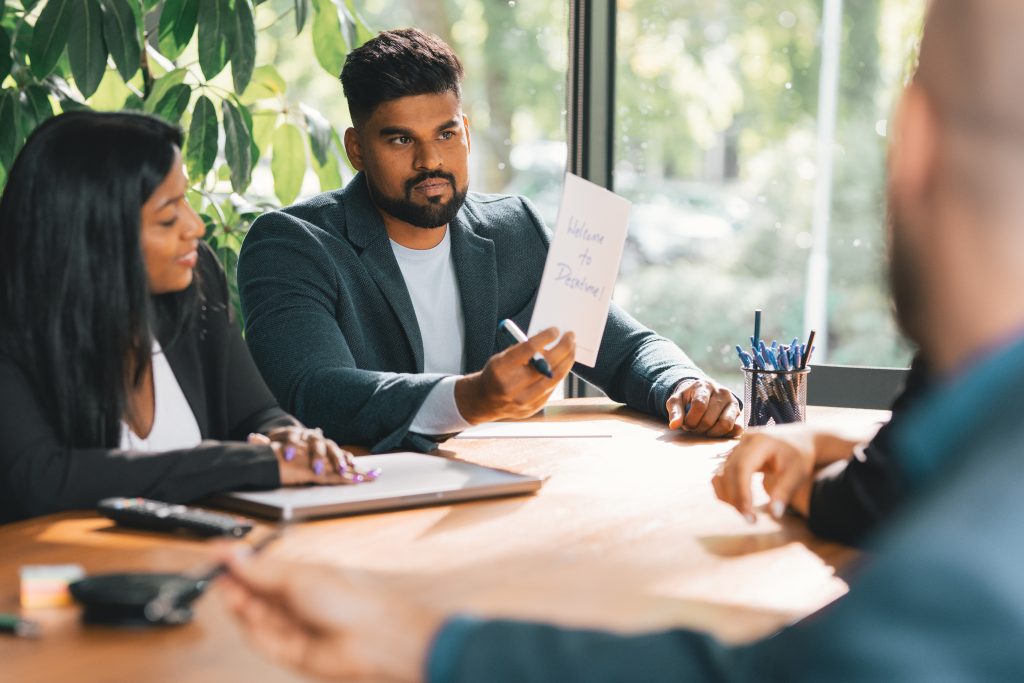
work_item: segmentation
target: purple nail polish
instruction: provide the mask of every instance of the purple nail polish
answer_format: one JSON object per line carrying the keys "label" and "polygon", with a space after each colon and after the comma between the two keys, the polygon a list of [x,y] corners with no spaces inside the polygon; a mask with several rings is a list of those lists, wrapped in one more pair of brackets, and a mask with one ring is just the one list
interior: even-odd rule
{"label": "purple nail polish", "polygon": [[294,446],[287,446],[284,452],[284,456],[285,460],[289,462],[293,460],[295,456],[296,452]]}
{"label": "purple nail polish", "polygon": [[314,464],[313,468],[315,473],[318,475],[322,475],[324,471],[324,464],[322,460],[317,460]]}

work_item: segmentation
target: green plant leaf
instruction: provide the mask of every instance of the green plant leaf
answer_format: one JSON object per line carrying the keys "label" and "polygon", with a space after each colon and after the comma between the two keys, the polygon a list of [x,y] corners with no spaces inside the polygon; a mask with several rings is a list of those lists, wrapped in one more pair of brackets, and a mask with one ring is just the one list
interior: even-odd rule
{"label": "green plant leaf", "polygon": [[261,152],[260,148],[257,144],[255,136],[253,117],[251,110],[239,101],[238,108],[244,120],[246,128],[249,131],[250,139],[251,168],[255,168],[259,160]]}
{"label": "green plant leaf", "polygon": [[348,12],[349,17],[355,27],[357,46],[361,45],[374,37],[375,33],[358,11],[353,0],[345,0],[345,6]]}
{"label": "green plant leaf", "polygon": [[199,6],[199,0],[166,0],[160,16],[158,31],[158,44],[161,53],[169,59],[173,60],[177,58],[189,43],[196,28]]}
{"label": "green plant leaf", "polygon": [[261,100],[277,97],[285,93],[286,83],[274,66],[270,65],[261,65],[255,69],[248,86],[240,98],[243,103],[249,105]]}
{"label": "green plant leaf", "polygon": [[130,93],[126,98],[121,108],[126,110],[139,111],[143,111],[143,107],[144,105],[142,99],[134,93]]}
{"label": "green plant leaf", "polygon": [[50,0],[40,14],[34,27],[29,53],[32,73],[40,80],[52,72],[60,58],[68,41],[72,22],[72,8],[73,0]]}
{"label": "green plant leaf", "polygon": [[147,12],[153,9],[159,4],[161,0],[143,0],[143,4],[144,8]]}
{"label": "green plant leaf", "polygon": [[141,49],[140,45],[139,18],[136,13],[138,5],[125,0],[100,0],[103,7],[103,31],[105,40],[118,72],[124,81],[128,81],[139,70]]}
{"label": "green plant leaf", "polygon": [[105,71],[108,53],[103,37],[102,11],[96,0],[74,0],[72,18],[75,28],[69,35],[67,47],[71,70],[78,90],[86,97],[91,96],[99,85]]}
{"label": "green plant leaf", "polygon": [[315,54],[319,63],[332,77],[338,77],[344,64],[345,57],[349,49],[342,31],[338,8],[332,0],[314,0],[314,13],[312,35]]}
{"label": "green plant leaf", "polygon": [[53,108],[49,98],[49,91],[43,86],[32,84],[21,91],[19,98],[23,128],[23,132],[26,136],[40,124],[54,115]]}
{"label": "green plant leaf", "polygon": [[325,192],[334,190],[342,186],[343,182],[340,170],[340,166],[337,155],[333,149],[329,149],[327,156],[326,163],[321,165],[318,161],[314,160],[313,168],[319,180],[321,191]]}
{"label": "green plant leaf", "polygon": [[236,93],[243,93],[246,89],[253,74],[256,54],[256,32],[252,7],[249,0],[234,0],[234,11],[229,13],[229,20],[226,27],[228,46],[232,68],[233,85]]}
{"label": "green plant leaf", "polygon": [[155,109],[157,105],[171,88],[183,82],[187,74],[187,69],[181,68],[169,72],[155,81],[144,103],[144,111],[152,113]]}
{"label": "green plant leaf", "polygon": [[292,204],[300,191],[306,169],[305,147],[301,133],[294,125],[285,123],[276,129],[273,136],[271,166],[274,183],[275,192],[282,205]]}
{"label": "green plant leaf", "polygon": [[243,115],[237,106],[226,98],[222,103],[222,107],[225,135],[225,156],[228,164],[231,169],[231,182],[233,190],[240,194],[246,190],[251,181],[252,167],[252,135]]}
{"label": "green plant leaf", "polygon": [[263,111],[257,110],[253,115],[253,124],[252,129],[254,142],[261,151],[267,150],[271,144],[273,133],[276,127],[279,115],[276,111],[264,110]]}
{"label": "green plant leaf", "polygon": [[19,136],[19,109],[17,96],[15,90],[5,89],[0,91],[0,164],[6,169],[10,168],[14,158]]}
{"label": "green plant leaf", "polygon": [[192,91],[191,87],[185,84],[179,84],[174,86],[163,96],[154,109],[154,113],[170,123],[178,124],[187,107],[191,97]]}
{"label": "green plant leaf", "polygon": [[304,27],[308,16],[309,8],[309,0],[294,0],[294,9],[296,28],[296,33],[300,34]]}
{"label": "green plant leaf", "polygon": [[215,108],[212,102],[202,94],[197,100],[192,112],[192,118],[185,152],[186,162],[191,184],[197,184],[202,182],[211,169],[216,158],[219,128]]}
{"label": "green plant leaf", "polygon": [[4,29],[0,27],[0,83],[9,74],[12,66],[11,49],[10,37]]}
{"label": "green plant leaf", "polygon": [[26,12],[31,12],[38,3],[38,0],[21,0],[22,7],[24,8]]}
{"label": "green plant leaf", "polygon": [[205,0],[199,5],[198,24],[199,63],[203,74],[209,81],[221,72],[227,63],[228,51],[227,33],[230,22],[231,9],[227,0]]}
{"label": "green plant leaf", "polygon": [[305,105],[299,105],[306,121],[312,152],[318,163],[326,164],[331,140],[332,127],[325,117],[317,111]]}

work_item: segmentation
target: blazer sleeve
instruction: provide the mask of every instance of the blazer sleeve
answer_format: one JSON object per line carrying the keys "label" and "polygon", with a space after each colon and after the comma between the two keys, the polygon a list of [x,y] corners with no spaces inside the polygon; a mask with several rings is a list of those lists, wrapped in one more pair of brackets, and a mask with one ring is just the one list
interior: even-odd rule
{"label": "blazer sleeve", "polygon": [[281,404],[307,424],[322,428],[327,436],[340,443],[370,446],[373,453],[399,448],[426,452],[437,447],[435,442],[408,430],[431,390],[446,375],[391,372],[359,368],[339,320],[357,323],[359,303],[348,297],[339,283],[336,266],[330,262],[326,249],[299,218],[274,211],[258,218],[244,241],[239,261],[240,294],[246,319],[246,340],[258,367]]}
{"label": "blazer sleeve", "polygon": [[812,532],[821,537],[859,547],[884,521],[889,520],[907,496],[907,483],[892,454],[891,436],[902,422],[905,415],[928,390],[928,377],[924,362],[916,357],[909,373],[905,389],[893,404],[891,421],[883,426],[872,440],[840,469],[828,468],[815,478],[810,499],[808,525]]}
{"label": "blazer sleeve", "polygon": [[[574,373],[598,387],[612,399],[642,412],[668,420],[666,403],[673,390],[682,380],[701,379],[707,377],[676,344],[650,330],[612,302],[595,365],[591,368],[577,363],[573,368]],[[529,201],[523,199],[524,207],[546,248],[550,246],[550,236],[539,214]]]}
{"label": "blazer sleeve", "polygon": [[24,373],[9,359],[0,356],[0,388],[5,398],[5,406],[0,415],[0,523],[72,509],[93,508],[101,498],[116,496],[141,496],[172,502],[188,502],[218,491],[242,488],[273,488],[280,485],[277,461],[272,450],[265,446],[207,441],[192,449],[150,453],[100,448],[72,448],[60,442]]}

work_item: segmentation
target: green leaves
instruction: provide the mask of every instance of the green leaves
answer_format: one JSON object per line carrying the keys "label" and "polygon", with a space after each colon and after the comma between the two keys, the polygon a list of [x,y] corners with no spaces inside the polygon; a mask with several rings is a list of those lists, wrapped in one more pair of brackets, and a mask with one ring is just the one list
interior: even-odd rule
{"label": "green leaves", "polygon": [[192,183],[201,183],[211,169],[216,158],[219,126],[214,105],[206,96],[200,96],[197,100],[193,110],[192,118],[185,150],[186,166]]}
{"label": "green leaves", "polygon": [[251,122],[247,122],[239,109],[231,100],[225,99],[222,103],[222,109],[225,133],[225,156],[231,171],[230,175],[232,187],[239,194],[243,193],[250,183],[251,179],[253,161],[252,156],[252,145]]}
{"label": "green leaves", "polygon": [[198,40],[200,69],[207,80],[212,79],[226,66],[228,58],[228,46],[227,31],[231,16],[231,8],[228,0],[205,0],[199,4],[198,20],[199,30]]}
{"label": "green leaves", "polygon": [[155,106],[153,112],[167,121],[174,124],[178,124],[187,108],[192,92],[191,87],[185,84],[178,84],[171,87]]}
{"label": "green leaves", "polygon": [[309,0],[294,0],[294,11],[296,26],[296,34],[301,33],[304,27],[309,11]]}
{"label": "green leaves", "polygon": [[300,191],[306,168],[306,158],[302,135],[294,125],[284,123],[275,130],[272,142],[273,154],[271,162],[271,167],[276,195],[283,205],[292,203]]}
{"label": "green leaves", "polygon": [[171,60],[176,59],[186,47],[191,39],[196,27],[199,8],[199,0],[166,0],[160,16],[158,31],[158,44],[161,53]]}
{"label": "green leaves", "polygon": [[327,72],[337,78],[340,74],[348,49],[341,27],[338,8],[332,0],[313,0],[314,6],[314,13],[312,33],[314,51],[318,61]]}
{"label": "green leaves", "polygon": [[326,163],[331,141],[332,129],[328,121],[319,112],[301,104],[301,109],[304,115],[307,126],[312,152],[318,163],[322,165]]}
{"label": "green leaves", "polygon": [[18,122],[19,115],[18,100],[16,93],[11,90],[5,89],[0,91],[0,163],[6,170],[11,167],[18,141],[18,133],[19,129]]}
{"label": "green leaves", "polygon": [[249,0],[235,0],[234,11],[230,13],[230,20],[227,24],[227,31],[226,38],[232,66],[232,75],[235,92],[239,94],[244,92],[252,76],[255,64],[256,50],[256,37],[253,10]]}
{"label": "green leaves", "polygon": [[167,92],[175,86],[183,83],[188,71],[183,68],[171,71],[155,81],[149,94],[145,101],[144,111],[151,113],[155,111],[156,107],[163,99]]}
{"label": "green leaves", "polygon": [[0,26],[0,83],[9,74],[12,66],[10,37],[4,29]]}
{"label": "green leaves", "polygon": [[138,70],[140,65],[140,17],[136,14],[137,4],[124,0],[100,0],[103,7],[103,35],[118,72],[124,81],[130,80]]}
{"label": "green leaves", "polygon": [[51,73],[59,60],[69,39],[72,17],[72,6],[75,0],[49,0],[35,24],[29,54],[32,72],[39,80]]}
{"label": "green leaves", "polygon": [[76,30],[70,33],[67,44],[71,71],[80,92],[86,97],[93,94],[101,81],[106,67],[107,50],[103,37],[102,11],[96,0],[73,0],[71,17]]}

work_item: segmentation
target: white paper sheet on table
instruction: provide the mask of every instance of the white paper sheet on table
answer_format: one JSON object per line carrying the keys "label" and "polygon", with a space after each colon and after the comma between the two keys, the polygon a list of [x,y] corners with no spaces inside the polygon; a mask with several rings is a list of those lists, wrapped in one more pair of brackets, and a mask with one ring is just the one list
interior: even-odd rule
{"label": "white paper sheet on table", "polygon": [[537,438],[607,438],[613,436],[613,428],[616,422],[611,420],[588,420],[584,421],[560,422],[498,422],[481,424],[470,428],[453,437],[459,439]]}
{"label": "white paper sheet on table", "polygon": [[609,191],[572,174],[566,174],[557,222],[542,278],[528,334],[533,335],[549,327],[556,327],[563,333],[573,331],[576,336],[576,361],[590,367],[594,366],[607,318],[608,310],[618,273],[628,226],[628,219],[631,203]]}

